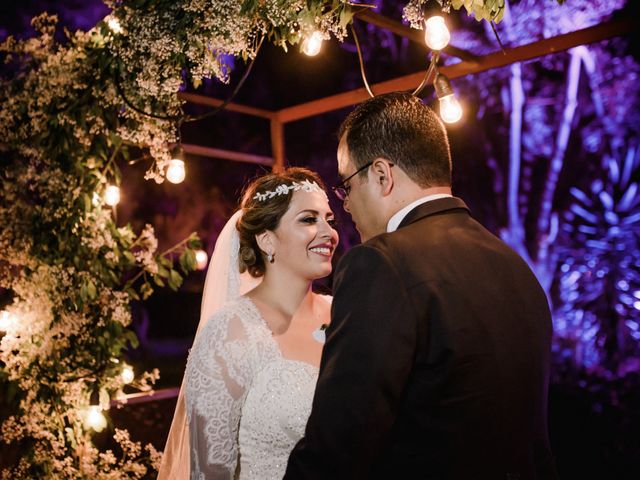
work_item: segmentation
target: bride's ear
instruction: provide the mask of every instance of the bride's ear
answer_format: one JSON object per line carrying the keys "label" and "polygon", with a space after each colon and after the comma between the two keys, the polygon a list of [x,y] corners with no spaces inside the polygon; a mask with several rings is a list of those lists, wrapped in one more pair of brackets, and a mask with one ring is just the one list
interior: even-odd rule
{"label": "bride's ear", "polygon": [[267,230],[255,236],[257,245],[262,252],[266,255],[275,253],[274,249],[275,245],[273,234],[274,233],[268,230]]}

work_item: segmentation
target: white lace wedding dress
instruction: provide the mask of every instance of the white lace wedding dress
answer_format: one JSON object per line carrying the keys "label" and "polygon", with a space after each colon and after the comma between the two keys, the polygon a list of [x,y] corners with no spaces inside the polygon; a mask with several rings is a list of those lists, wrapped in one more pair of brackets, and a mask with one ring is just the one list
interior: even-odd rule
{"label": "white lace wedding dress", "polygon": [[305,362],[284,358],[270,330],[251,300],[241,296],[214,314],[196,339],[187,364],[185,398],[190,433],[191,479],[205,480],[224,479],[279,479],[283,477],[290,452],[302,436],[309,415],[318,373],[317,367]]}

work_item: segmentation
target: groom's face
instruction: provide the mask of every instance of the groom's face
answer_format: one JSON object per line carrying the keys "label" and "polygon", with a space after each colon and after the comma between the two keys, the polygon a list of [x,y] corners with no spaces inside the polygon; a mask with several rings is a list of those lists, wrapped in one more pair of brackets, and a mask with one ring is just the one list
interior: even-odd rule
{"label": "groom's face", "polygon": [[[375,182],[370,181],[368,168],[365,173],[353,176],[348,182],[349,193],[344,202],[344,209],[350,214],[363,242],[376,235],[382,233],[387,229],[380,213],[380,199],[375,186]],[[338,173],[342,179],[348,178],[358,169],[351,160],[346,141],[346,136],[342,136],[338,150]]]}

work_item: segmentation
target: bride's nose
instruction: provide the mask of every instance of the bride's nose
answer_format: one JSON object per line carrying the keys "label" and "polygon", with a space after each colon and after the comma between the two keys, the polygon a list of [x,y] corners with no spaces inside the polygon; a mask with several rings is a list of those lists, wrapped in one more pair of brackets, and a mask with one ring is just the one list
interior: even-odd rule
{"label": "bride's nose", "polygon": [[319,223],[320,227],[319,228],[319,236],[326,238],[331,238],[333,235],[334,229],[325,218],[324,220]]}

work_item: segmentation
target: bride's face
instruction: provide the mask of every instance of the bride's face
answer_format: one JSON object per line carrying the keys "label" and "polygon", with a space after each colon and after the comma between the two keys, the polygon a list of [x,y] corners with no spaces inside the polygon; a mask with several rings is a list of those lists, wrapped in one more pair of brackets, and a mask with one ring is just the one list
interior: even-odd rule
{"label": "bride's face", "polygon": [[278,227],[273,233],[275,262],[279,268],[285,268],[309,280],[325,277],[330,274],[332,269],[331,260],[338,241],[338,232],[333,228],[334,222],[334,215],[324,194],[319,192],[296,191],[292,196],[288,209],[281,219]]}

